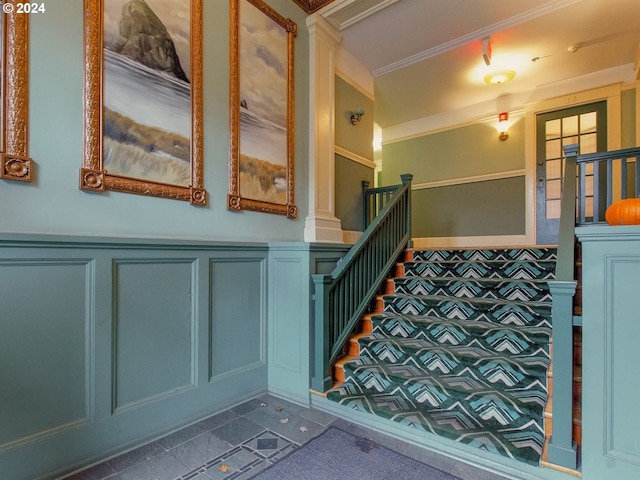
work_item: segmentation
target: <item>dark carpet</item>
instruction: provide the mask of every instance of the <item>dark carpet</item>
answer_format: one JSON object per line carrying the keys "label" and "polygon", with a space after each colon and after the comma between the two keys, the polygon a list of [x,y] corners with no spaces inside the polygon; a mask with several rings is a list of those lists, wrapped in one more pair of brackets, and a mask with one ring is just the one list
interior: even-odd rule
{"label": "dark carpet", "polygon": [[355,436],[335,427],[331,427],[322,434],[267,469],[252,478],[254,480],[379,480],[460,480],[459,478],[381,446],[365,438]]}

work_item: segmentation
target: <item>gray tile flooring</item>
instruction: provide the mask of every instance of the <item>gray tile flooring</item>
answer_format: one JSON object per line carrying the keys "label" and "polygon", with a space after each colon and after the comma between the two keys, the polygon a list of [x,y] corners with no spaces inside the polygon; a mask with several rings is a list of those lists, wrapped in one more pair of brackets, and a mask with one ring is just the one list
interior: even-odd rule
{"label": "gray tile flooring", "polygon": [[65,478],[71,480],[237,480],[250,478],[318,435],[330,426],[336,426],[353,434],[371,439],[379,444],[439,469],[453,474],[464,480],[504,480],[503,477],[487,472],[451,458],[437,454],[357,425],[312,408],[305,408],[268,395],[264,395],[188,427],[108,461]]}

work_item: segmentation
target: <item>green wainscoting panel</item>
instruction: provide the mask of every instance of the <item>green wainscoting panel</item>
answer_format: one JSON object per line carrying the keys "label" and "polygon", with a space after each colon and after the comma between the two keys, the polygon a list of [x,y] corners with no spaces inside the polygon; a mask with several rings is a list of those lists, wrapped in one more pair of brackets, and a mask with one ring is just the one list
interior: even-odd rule
{"label": "green wainscoting panel", "polygon": [[412,201],[412,234],[413,238],[512,235],[523,235],[525,231],[525,181],[524,176],[457,185],[413,190]]}
{"label": "green wainscoting panel", "polygon": [[637,380],[637,369],[640,364],[640,324],[639,320],[640,304],[640,226],[595,226],[577,228],[577,236],[582,243],[583,299],[582,369],[583,391],[582,415],[583,421],[582,464],[582,479],[587,480],[613,479],[620,480],[634,480],[640,478],[640,441],[638,435],[640,395],[640,384]]}
{"label": "green wainscoting panel", "polygon": [[268,369],[269,391],[299,404],[308,405],[311,374],[311,364],[309,360],[313,357],[311,328],[313,317],[313,307],[311,274],[330,272],[349,249],[348,245],[296,243],[270,243],[269,248],[269,276]]}
{"label": "green wainscoting panel", "polygon": [[267,294],[266,275],[267,261],[264,257],[245,258],[215,258],[210,261],[211,287],[211,319],[210,380],[254,367],[266,367],[266,304]]}
{"label": "green wainscoting panel", "polygon": [[40,235],[0,234],[0,478],[14,480],[52,479],[100,461],[267,392],[266,330],[268,244]]}
{"label": "green wainscoting panel", "polygon": [[93,263],[89,260],[67,259],[30,259],[17,257],[0,259],[0,453],[77,426],[92,420],[93,408],[91,367],[92,349],[91,345],[92,319],[87,314],[93,295]]}
{"label": "green wainscoting panel", "polygon": [[154,401],[165,396],[176,394],[195,385],[196,356],[195,339],[195,310],[192,296],[195,261],[191,259],[145,259],[132,260],[116,259],[114,263],[114,296],[115,316],[113,322],[113,410],[117,413],[124,408],[138,408],[148,402]]}

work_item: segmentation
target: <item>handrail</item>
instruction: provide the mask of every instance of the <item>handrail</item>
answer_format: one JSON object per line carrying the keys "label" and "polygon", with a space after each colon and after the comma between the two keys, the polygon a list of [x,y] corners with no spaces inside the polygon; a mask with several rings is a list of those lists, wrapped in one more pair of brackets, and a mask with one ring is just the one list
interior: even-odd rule
{"label": "handrail", "polygon": [[341,261],[330,275],[312,275],[315,287],[315,316],[311,388],[317,391],[324,392],[332,386],[332,379],[329,373],[330,366],[341,352],[344,344],[367,308],[393,265],[403,250],[411,245],[411,186],[412,174],[401,175],[402,186],[398,188],[379,214],[366,229],[358,241]]}

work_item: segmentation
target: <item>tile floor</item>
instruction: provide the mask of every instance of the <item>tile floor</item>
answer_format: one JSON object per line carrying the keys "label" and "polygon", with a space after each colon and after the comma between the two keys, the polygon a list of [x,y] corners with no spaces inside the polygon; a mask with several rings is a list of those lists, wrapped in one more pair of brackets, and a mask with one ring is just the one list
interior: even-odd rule
{"label": "tile floor", "polygon": [[321,433],[330,426],[336,426],[353,434],[368,438],[389,448],[437,468],[451,473],[463,480],[506,480],[500,476],[381,434],[312,408],[305,408],[269,395],[265,395],[240,405],[103,463],[65,478],[65,480],[189,480],[248,479]]}

